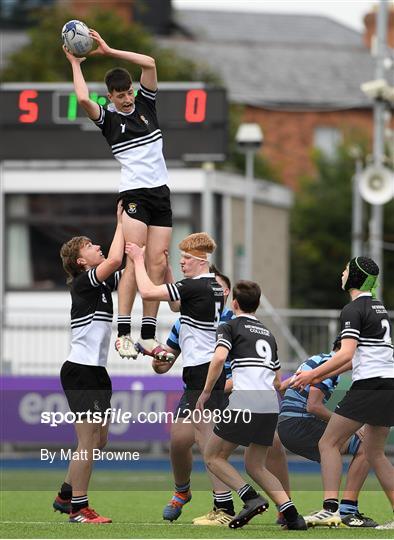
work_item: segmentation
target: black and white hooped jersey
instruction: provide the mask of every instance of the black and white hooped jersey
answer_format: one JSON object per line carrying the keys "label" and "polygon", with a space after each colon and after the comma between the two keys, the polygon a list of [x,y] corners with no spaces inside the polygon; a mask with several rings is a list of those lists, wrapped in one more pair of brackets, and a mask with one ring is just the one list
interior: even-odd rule
{"label": "black and white hooped jersey", "polygon": [[183,367],[196,366],[210,362],[214,353],[216,338],[216,332],[224,306],[223,288],[216,282],[214,274],[204,274],[193,278],[188,278],[175,283],[167,284],[171,301],[180,301],[180,317],[179,344],[182,351]]}
{"label": "black and white hooped jersey", "polygon": [[233,381],[233,390],[229,399],[229,409],[248,409],[252,412],[259,413],[279,413],[279,406],[276,391],[273,385],[276,371],[280,369],[280,364],[278,358],[276,340],[269,330],[255,317],[250,315],[241,315],[220,325],[217,331],[217,338],[216,347],[222,346],[229,350],[228,358],[231,366]]}
{"label": "black and white hooped jersey", "polygon": [[100,106],[100,117],[95,123],[101,130],[111,148],[113,155],[119,162],[121,166],[121,178],[119,192],[135,189],[159,187],[167,183],[168,179],[168,174],[163,154],[163,144],[162,133],[157,119],[155,102],[157,91],[152,91],[141,85],[135,98],[135,110],[128,114],[118,112],[111,102],[106,109]]}
{"label": "black and white hooped jersey", "polygon": [[111,335],[113,312],[113,306],[111,292],[117,288],[121,275],[119,271],[115,273],[102,283],[98,281],[95,267],[74,278],[71,287],[72,304],[71,309],[71,350],[67,360],[75,363],[94,366],[106,366]]}
{"label": "black and white hooped jersey", "polygon": [[349,338],[357,340],[358,344],[352,362],[352,381],[377,377],[388,378],[394,378],[394,367],[393,346],[391,334],[391,324],[386,309],[379,300],[372,299],[371,293],[363,293],[343,308],[340,318],[341,330],[341,339]]}

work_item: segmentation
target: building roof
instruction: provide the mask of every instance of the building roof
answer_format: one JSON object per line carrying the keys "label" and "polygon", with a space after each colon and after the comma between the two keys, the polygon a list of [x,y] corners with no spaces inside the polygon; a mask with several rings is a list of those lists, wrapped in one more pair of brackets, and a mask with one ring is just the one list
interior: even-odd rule
{"label": "building roof", "polygon": [[360,84],[374,78],[374,60],[362,43],[362,35],[355,31],[326,17],[319,16],[260,13],[244,13],[186,10],[175,13],[176,21],[189,37],[161,39],[160,44],[174,48],[180,54],[208,66],[219,74],[228,90],[231,101],[264,108],[315,109],[327,110],[370,107],[372,103],[360,90]]}
{"label": "building roof", "polygon": [[191,10],[176,10],[175,19],[180,26],[186,29],[197,39],[202,41],[233,42],[247,42],[275,44],[289,43],[294,44],[318,44],[332,46],[353,46],[357,47],[362,45],[362,39],[360,33],[324,16],[311,15],[264,13]]}

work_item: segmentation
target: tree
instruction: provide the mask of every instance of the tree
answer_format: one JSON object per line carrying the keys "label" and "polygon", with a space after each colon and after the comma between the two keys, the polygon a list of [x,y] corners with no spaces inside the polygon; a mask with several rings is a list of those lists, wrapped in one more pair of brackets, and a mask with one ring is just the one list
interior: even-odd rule
{"label": "tree", "polygon": [[[292,306],[303,308],[328,308],[341,309],[348,299],[341,289],[341,274],[344,266],[351,256],[351,228],[352,194],[351,180],[354,173],[354,163],[349,154],[349,144],[339,148],[334,161],[317,152],[314,159],[318,173],[316,178],[304,178],[297,194],[291,222],[291,269],[292,277],[291,284]],[[392,269],[394,265],[394,251],[384,251],[384,298],[387,309],[394,309],[394,284],[392,280]],[[384,228],[384,241],[388,243],[394,240],[394,201],[384,206],[385,221]],[[368,255],[367,249],[368,229],[367,231],[369,205],[365,205],[366,210],[364,220],[364,251],[361,255]]]}
{"label": "tree", "polygon": [[[61,49],[61,30],[65,22],[74,18],[73,14],[58,6],[40,10],[40,17],[36,16],[38,23],[29,30],[30,43],[20,49],[11,56],[1,74],[2,81],[20,82],[24,81],[47,82],[66,81],[70,80],[70,66]],[[114,48],[131,50],[152,56],[157,60],[158,77],[160,81],[194,81],[199,80],[207,82],[218,83],[216,75],[203,66],[186,59],[179,57],[173,50],[158,48],[150,34],[138,24],[129,24],[123,20],[115,13],[109,10],[100,9],[92,11],[83,21],[90,27],[96,28],[108,43]],[[114,59],[102,57],[98,58],[93,56],[86,61],[83,66],[84,73],[88,81],[102,81],[106,71],[114,67]],[[140,71],[138,67],[123,61],[116,60],[116,65],[127,68],[135,79],[139,79]]]}
{"label": "tree", "polygon": [[[17,51],[8,60],[7,65],[0,75],[3,82],[46,82],[71,81],[71,71],[69,63],[61,50],[61,29],[66,21],[73,19],[75,15],[58,6],[40,10],[34,14],[35,23],[28,32],[30,37],[30,43]],[[174,50],[157,47],[153,38],[141,25],[134,23],[130,25],[111,10],[95,10],[83,21],[90,27],[96,29],[113,48],[131,50],[153,56],[156,60],[159,81],[201,81],[221,85],[220,79],[207,66],[179,56]],[[222,167],[244,174],[245,168],[245,156],[237,151],[234,140],[236,131],[241,119],[242,108],[234,104],[230,108],[229,159]],[[83,71],[87,81],[102,81],[106,71],[114,67],[114,58],[99,57],[91,56],[83,65]],[[255,178],[278,179],[278,174],[262,156],[257,155],[255,162]],[[127,62],[116,60],[116,65],[128,69],[134,80],[139,80],[140,69]]]}

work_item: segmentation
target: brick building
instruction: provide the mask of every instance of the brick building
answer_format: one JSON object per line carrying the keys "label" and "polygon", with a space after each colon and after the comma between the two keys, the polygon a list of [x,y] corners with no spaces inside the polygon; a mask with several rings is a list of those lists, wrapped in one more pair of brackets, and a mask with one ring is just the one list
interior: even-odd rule
{"label": "brick building", "polygon": [[[316,147],[329,154],[333,153],[338,143],[356,133],[371,139],[372,131],[372,102],[360,90],[361,83],[374,79],[374,59],[371,53],[376,16],[375,10],[365,16],[365,30],[364,35],[324,16],[260,13],[237,13],[213,11],[181,10],[173,13],[179,30],[177,35],[159,40],[163,45],[172,46],[181,54],[208,65],[221,77],[227,87],[231,101],[245,106],[244,121],[259,122],[263,130],[265,140],[262,152],[278,172],[283,182],[295,189],[301,176],[313,173],[312,150]],[[390,46],[394,47],[394,11],[390,10],[388,38]],[[387,79],[392,78],[392,68],[387,74]]]}

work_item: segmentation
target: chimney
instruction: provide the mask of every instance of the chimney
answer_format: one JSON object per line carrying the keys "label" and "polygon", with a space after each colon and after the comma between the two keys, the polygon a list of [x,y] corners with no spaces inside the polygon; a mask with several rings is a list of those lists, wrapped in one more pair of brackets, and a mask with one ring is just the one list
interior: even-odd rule
{"label": "chimney", "polygon": [[[364,44],[369,50],[374,46],[373,39],[376,34],[377,24],[377,20],[378,4],[374,4],[371,12],[367,13],[364,18],[364,23],[365,27],[364,34],[363,38]],[[388,12],[387,40],[388,45],[390,48],[394,48],[394,5],[391,1]]]}
{"label": "chimney", "polygon": [[133,20],[133,8],[134,0],[88,0],[90,1],[82,0],[67,0],[67,5],[70,11],[74,13],[76,18],[80,18],[83,19],[90,12],[98,8],[111,10],[119,15],[124,20],[130,24]]}

